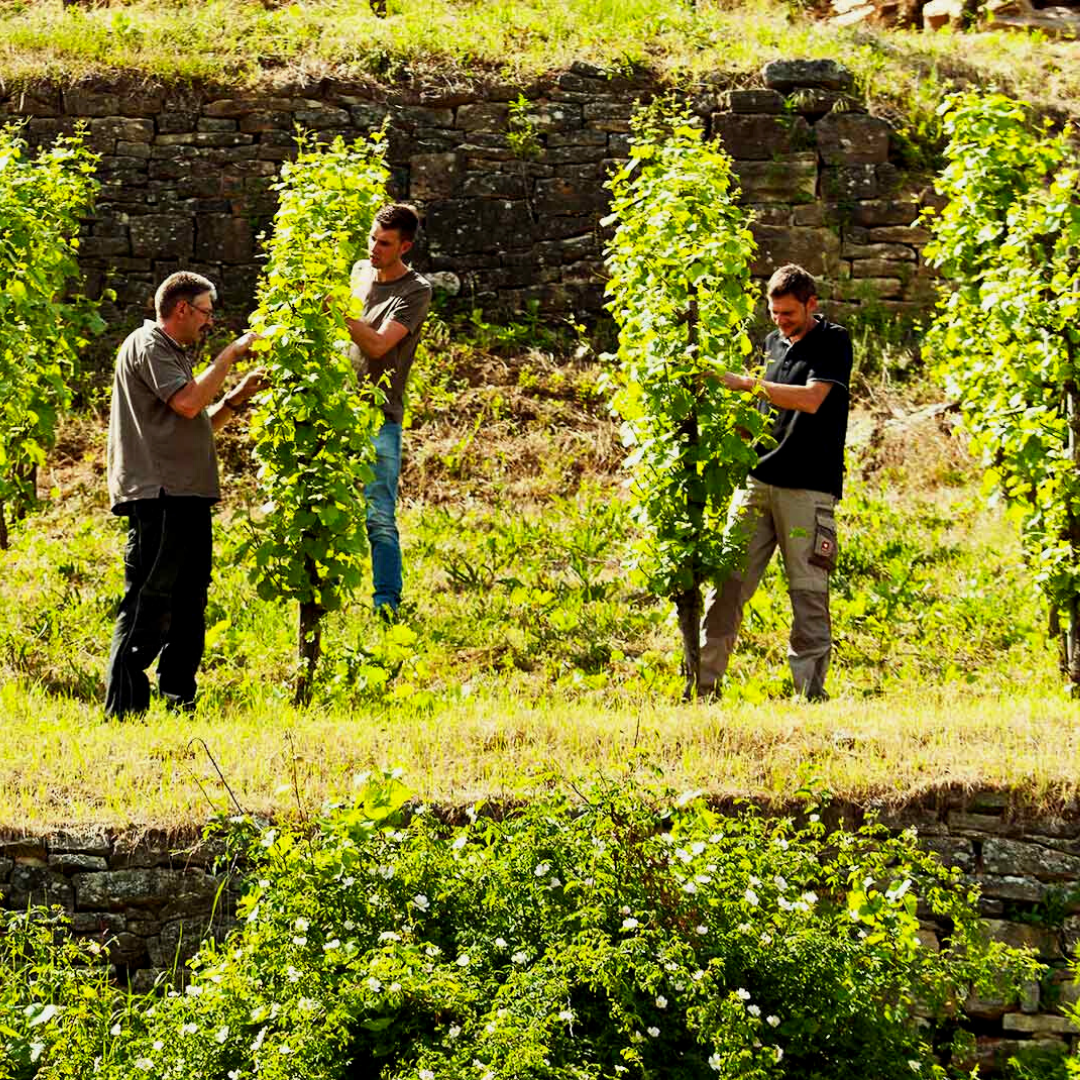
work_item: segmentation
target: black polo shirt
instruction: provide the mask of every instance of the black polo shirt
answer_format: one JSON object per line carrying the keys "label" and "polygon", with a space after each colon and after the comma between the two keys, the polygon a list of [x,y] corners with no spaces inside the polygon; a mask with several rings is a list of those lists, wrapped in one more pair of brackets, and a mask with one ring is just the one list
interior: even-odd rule
{"label": "black polo shirt", "polygon": [[849,402],[849,387],[852,365],[852,347],[847,330],[817,315],[812,329],[797,342],[791,343],[776,329],[765,340],[766,361],[765,380],[788,385],[806,385],[812,382],[828,382],[834,385],[815,414],[778,408],[763,400],[759,407],[772,417],[771,433],[776,445],[769,447],[758,444],[759,461],[750,474],[762,482],[781,487],[806,489],[841,496]]}

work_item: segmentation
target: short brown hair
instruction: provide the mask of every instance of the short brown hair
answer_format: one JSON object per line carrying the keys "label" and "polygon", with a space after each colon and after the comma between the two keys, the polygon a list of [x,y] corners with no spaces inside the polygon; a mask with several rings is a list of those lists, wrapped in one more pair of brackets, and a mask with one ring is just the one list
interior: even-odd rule
{"label": "short brown hair", "polygon": [[181,301],[191,302],[199,295],[209,293],[213,302],[218,298],[216,288],[212,282],[203,276],[190,271],[178,271],[168,276],[159,286],[155,294],[155,309],[158,319],[167,319]]}
{"label": "short brown hair", "polygon": [[402,240],[414,241],[419,228],[419,217],[415,208],[411,205],[403,203],[394,203],[383,207],[375,215],[375,222],[383,228],[389,230],[396,230]]}
{"label": "short brown hair", "polygon": [[775,270],[768,282],[766,291],[769,299],[791,295],[800,303],[805,305],[813,297],[817,296],[816,280],[807,271],[797,264],[786,264]]}

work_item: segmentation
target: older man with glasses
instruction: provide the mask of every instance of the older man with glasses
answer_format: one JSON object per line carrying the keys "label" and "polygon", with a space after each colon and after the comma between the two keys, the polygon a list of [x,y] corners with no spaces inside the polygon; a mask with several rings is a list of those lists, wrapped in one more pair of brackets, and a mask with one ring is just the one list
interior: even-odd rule
{"label": "older man with glasses", "polygon": [[212,405],[235,362],[247,354],[256,336],[249,331],[228,344],[197,377],[189,350],[201,342],[213,325],[216,288],[206,277],[182,270],[166,278],[155,293],[156,321],[147,320],[124,341],[117,356],[108,437],[108,483],[112,512],[128,517],[129,526],[125,559],[125,592],[118,611],[107,671],[106,714],[118,717],[144,712],[150,704],[150,686],[146,671],[158,655],[157,685],[168,706],[185,708],[194,706],[197,672],[204,646],[205,616],[212,562],[211,506],[221,498],[213,434],[231,420],[266,382],[262,371],[248,372],[236,387]]}

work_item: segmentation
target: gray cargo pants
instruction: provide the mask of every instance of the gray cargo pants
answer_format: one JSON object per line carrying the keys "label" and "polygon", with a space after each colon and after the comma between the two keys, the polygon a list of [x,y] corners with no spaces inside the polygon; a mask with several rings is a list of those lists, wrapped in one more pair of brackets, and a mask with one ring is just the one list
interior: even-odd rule
{"label": "gray cargo pants", "polygon": [[831,653],[831,627],[829,609],[829,570],[811,561],[818,526],[832,530],[835,556],[835,497],[824,492],[776,487],[748,477],[747,486],[734,494],[726,528],[727,536],[746,538],[744,570],[735,572],[718,588],[711,589],[706,597],[702,623],[700,692],[707,693],[718,688],[728,664],[742,620],[744,607],[754,593],[777,545],[780,549],[787,576],[793,615],[788,654],[795,690],[813,700],[825,697],[824,684]]}

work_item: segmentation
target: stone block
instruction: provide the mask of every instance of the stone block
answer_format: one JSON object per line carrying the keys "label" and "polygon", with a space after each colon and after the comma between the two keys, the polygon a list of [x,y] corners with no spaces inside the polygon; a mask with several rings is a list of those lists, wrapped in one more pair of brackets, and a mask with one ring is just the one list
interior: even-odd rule
{"label": "stone block", "polygon": [[[910,226],[920,212],[914,201],[909,199],[877,199],[859,201],[852,205],[825,204],[827,218],[842,224],[847,228],[854,226],[866,228],[866,242],[893,242],[895,238],[891,235],[870,236],[871,232],[882,227]],[[908,242],[896,238],[895,242]]]}
{"label": "stone block", "polygon": [[720,98],[722,108],[734,113],[776,114],[784,110],[784,96],[777,91],[772,89],[741,89],[725,91]]}
{"label": "stone block", "polygon": [[196,126],[196,132],[234,132],[238,130],[238,121],[234,118],[225,118],[203,117],[198,119]]}
{"label": "stone block", "polygon": [[810,202],[815,198],[817,186],[817,155],[807,153],[765,162],[753,162],[739,161],[734,163],[734,170],[739,179],[743,200],[748,203],[780,202],[790,204]]}
{"label": "stone block", "polygon": [[4,855],[17,861],[28,859],[36,859],[40,861],[40,865],[44,865],[47,857],[47,846],[44,837],[27,836],[8,840],[0,846],[0,850]]}
{"label": "stone block", "polygon": [[156,119],[156,126],[159,134],[170,134],[195,131],[199,114],[196,108],[163,111]]}
{"label": "stone block", "polygon": [[611,137],[607,133],[586,128],[581,128],[576,130],[561,132],[552,132],[547,136],[546,144],[549,149],[554,148],[589,146],[607,147]]}
{"label": "stone block", "polygon": [[127,926],[127,921],[122,914],[106,912],[74,912],[71,917],[71,926],[74,933],[84,936],[95,936],[101,938],[107,938],[124,931]]}
{"label": "stone block", "polygon": [[454,111],[450,108],[430,108],[419,106],[401,106],[392,111],[392,120],[411,128],[454,128]]}
{"label": "stone block", "polygon": [[793,224],[793,216],[792,207],[786,204],[779,203],[773,204],[761,203],[763,204],[747,204],[746,209],[752,213],[755,221],[761,224],[779,226]]}
{"label": "stone block", "polygon": [[901,225],[884,225],[876,227],[870,229],[869,239],[873,242],[895,242],[916,245],[920,247],[930,240],[930,232],[926,229],[919,226],[899,224]]}
{"label": "stone block", "polygon": [[194,252],[194,226],[192,220],[175,215],[150,214],[133,218],[130,223],[131,251],[134,256],[146,256],[154,258],[170,257],[189,258]]}
{"label": "stone block", "polygon": [[121,97],[116,93],[96,91],[78,88],[70,88],[63,91],[64,112],[68,115],[83,117],[105,117],[119,115]]}
{"label": "stone block", "polygon": [[536,211],[542,216],[549,215],[574,215],[596,213],[598,217],[608,206],[608,197],[606,192],[596,184],[579,184],[558,176],[552,179],[537,181],[534,202]]}
{"label": "stone block", "polygon": [[[528,193],[524,178],[509,172],[481,172],[467,174],[461,186],[461,194],[465,197],[513,199],[525,199]],[[418,195],[418,199],[426,196]]]}
{"label": "stone block", "polygon": [[785,93],[797,88],[815,88],[829,90],[848,90],[853,84],[853,74],[840,63],[832,60],[810,60],[794,59],[773,61],[765,65],[762,71],[762,77],[767,87]]}
{"label": "stone block", "polygon": [[155,134],[154,121],[146,119],[119,117],[109,117],[89,120],[89,141],[114,143],[118,141],[151,143]]}
{"label": "stone block", "polygon": [[384,105],[367,102],[359,104],[349,104],[349,111],[352,123],[357,128],[365,132],[380,128],[390,109]]}
{"label": "stone block", "polygon": [[907,280],[915,270],[912,263],[908,261],[898,261],[883,259],[864,258],[852,260],[852,278],[877,278],[896,277],[903,281]]}
{"label": "stone block", "polygon": [[830,113],[815,125],[814,130],[822,160],[829,165],[875,164],[887,161],[888,157],[891,126],[884,120],[864,114],[850,113]]}
{"label": "stone block", "polygon": [[431,154],[417,154],[410,158],[410,197],[421,200],[448,198],[454,195],[461,182],[461,161],[457,154],[450,152]]}
{"label": "stone block", "polygon": [[63,113],[62,101],[59,90],[41,86],[20,90],[12,100],[12,111],[20,116],[43,117],[60,117]]}
{"label": "stone block", "polygon": [[822,196],[831,201],[850,201],[875,198],[878,193],[878,183],[875,165],[844,165],[825,167],[821,173],[821,184]]}
{"label": "stone block", "polygon": [[108,860],[102,856],[72,852],[70,853],[50,853],[48,860],[49,867],[64,873],[71,874],[77,872],[101,871],[108,870]]}
{"label": "stone block", "polygon": [[756,160],[771,161],[777,157],[805,151],[813,147],[814,139],[808,122],[800,116],[748,115],[732,113],[714,113],[712,119],[712,132],[723,144],[732,157],[738,160]]}
{"label": "stone block", "polygon": [[254,143],[255,138],[253,134],[235,131],[202,131],[192,134],[192,145],[199,147],[220,148],[247,147]]}
{"label": "stone block", "polygon": [[1074,880],[1080,877],[1080,857],[1075,856],[1036,844],[996,837],[986,839],[983,848],[983,867],[988,874],[1031,876],[1044,880]]}
{"label": "stone block", "polygon": [[792,220],[793,224],[800,226],[819,227],[826,225],[826,216],[824,208],[819,202],[814,202],[797,206],[793,209]]}
{"label": "stone block", "polygon": [[752,229],[758,244],[757,256],[751,268],[751,273],[756,276],[768,276],[778,266],[788,263],[796,263],[802,266],[811,274],[834,277],[838,269],[840,242],[839,237],[830,229],[797,228],[779,227],[755,224]]}
{"label": "stone block", "polygon": [[[873,244],[849,242],[845,237],[841,250],[842,257],[856,259],[883,259],[915,262],[916,255],[913,248],[901,244],[889,243],[877,243]],[[937,824],[936,813],[934,819]]]}
{"label": "stone block", "polygon": [[926,850],[934,852],[945,867],[954,867],[966,871],[974,870],[975,862],[975,854],[973,845],[970,840],[945,836],[922,836],[919,845]]}
{"label": "stone block", "polygon": [[608,155],[609,149],[602,145],[576,145],[572,146],[547,147],[542,158],[545,162],[557,167],[567,165],[584,164],[603,161]]}
{"label": "stone block", "polygon": [[510,247],[525,247],[531,245],[534,229],[532,217],[524,200],[484,200],[478,203],[473,200],[448,199],[433,203],[427,209],[425,227],[429,249],[432,254],[447,254],[452,256],[485,251],[497,251]]}
{"label": "stone block", "polygon": [[1040,1014],[1008,1013],[1003,1017],[1002,1024],[1003,1030],[1007,1032],[1021,1032],[1034,1035],[1045,1035],[1052,1034],[1069,1035],[1076,1034],[1077,1029],[1070,1020],[1063,1016]]}
{"label": "stone block", "polygon": [[[112,850],[112,842],[107,832],[102,828],[86,827],[88,828],[65,829],[56,831],[46,836],[49,853],[78,853],[99,856],[108,856]],[[96,223],[95,232],[104,235],[126,235],[126,229],[121,223]]]}
{"label": "stone block", "polygon": [[1002,876],[984,874],[975,876],[974,881],[979,887],[983,896],[999,899],[1022,902],[1038,903],[1045,899],[1049,890],[1048,886],[1032,878],[1006,875]]}
{"label": "stone block", "polygon": [[196,219],[195,258],[231,264],[246,263],[252,260],[254,252],[254,241],[251,223],[246,217],[214,214],[200,214]]}
{"label": "stone block", "polygon": [[983,919],[983,923],[992,939],[1015,948],[1031,948],[1042,960],[1055,960],[1062,958],[1062,950],[1056,934],[1046,928],[1004,920],[992,919]]}
{"label": "stone block", "polygon": [[164,106],[164,95],[161,91],[148,90],[144,91],[126,91],[120,98],[118,109],[119,115],[135,117],[144,117],[156,116],[161,113]]}
{"label": "stone block", "polygon": [[491,131],[501,131],[506,129],[509,108],[507,104],[498,102],[478,102],[458,106],[455,117],[455,126],[466,131],[484,130]]}
{"label": "stone block", "polygon": [[9,879],[15,864],[13,859],[4,857],[0,857],[0,884],[6,883]]}
{"label": "stone block", "polygon": [[[202,114],[207,117],[236,119],[253,112],[266,110],[292,112],[294,102],[289,98],[253,97],[249,98],[223,99],[205,104],[202,109]],[[304,102],[299,107],[303,107],[310,103]],[[317,106],[317,101],[309,104]]]}
{"label": "stone block", "polygon": [[22,864],[17,861],[10,874],[8,884],[5,890],[6,906],[15,910],[41,905],[46,906],[58,905],[69,911],[73,909],[74,893],[71,882],[65,874],[47,867]]}
{"label": "stone block", "polygon": [[150,158],[151,154],[151,147],[148,143],[142,142],[128,142],[118,139],[115,150],[117,156],[144,160]]}
{"label": "stone block", "polygon": [[318,130],[336,128],[351,129],[351,115],[347,110],[326,106],[296,109],[293,115],[296,123],[306,130]]}
{"label": "stone block", "polygon": [[612,156],[618,158],[629,158],[631,141],[629,135],[625,133],[611,133],[608,137],[608,153]]}
{"label": "stone block", "polygon": [[851,278],[837,283],[836,295],[844,299],[871,301],[900,298],[903,293],[903,282],[897,278],[862,277],[857,279]]}
{"label": "stone block", "polygon": [[73,879],[78,910],[123,910],[127,908],[159,908],[168,903],[186,902],[197,907],[212,901],[218,889],[217,880],[200,870],[130,869],[101,873],[76,874]]}

